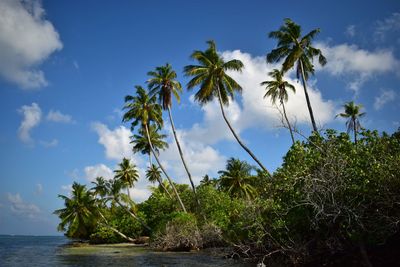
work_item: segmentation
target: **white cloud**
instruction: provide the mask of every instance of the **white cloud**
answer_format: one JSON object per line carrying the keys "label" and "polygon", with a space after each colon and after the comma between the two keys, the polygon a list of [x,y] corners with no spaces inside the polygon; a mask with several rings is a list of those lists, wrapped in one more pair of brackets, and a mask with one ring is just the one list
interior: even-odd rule
{"label": "white cloud", "polygon": [[374,109],[376,110],[380,110],[386,104],[395,100],[396,96],[396,95],[395,91],[391,90],[381,90],[381,93],[375,98],[374,105]]}
{"label": "white cloud", "polygon": [[42,112],[38,104],[32,102],[31,106],[25,105],[21,107],[21,108],[17,111],[23,115],[23,119],[20,126],[18,130],[18,135],[21,141],[25,143],[31,144],[33,143],[33,139],[32,139],[30,134],[31,130],[39,124],[41,120]]}
{"label": "white cloud", "polygon": [[[223,168],[226,161],[226,157],[220,154],[219,151],[208,145],[206,140],[202,140],[202,136],[193,136],[194,128],[188,130],[182,129],[177,129],[177,133],[186,162],[195,184],[199,183],[201,179],[205,174],[216,175],[217,171]],[[169,172],[172,171],[172,179],[177,182],[189,184],[188,178],[180,157],[178,151],[175,141],[172,137],[172,128],[168,128],[170,136],[171,136],[168,149],[160,153],[160,158],[162,162],[166,162],[165,166]]]}
{"label": "white cloud", "polygon": [[350,37],[354,37],[356,32],[356,28],[355,25],[351,25],[347,26],[345,33]]}
{"label": "white cloud", "polygon": [[348,83],[349,88],[357,92],[364,83],[374,75],[393,72],[398,72],[400,66],[400,62],[395,57],[392,51],[388,50],[382,50],[370,51],[361,49],[355,45],[343,44],[330,46],[328,43],[317,43],[316,45],[326,57],[328,62],[323,68],[316,64],[316,69],[327,72],[334,76],[349,77],[351,81]]}
{"label": "white cloud", "polygon": [[97,177],[101,176],[106,179],[112,179],[114,175],[113,172],[110,168],[103,164],[96,164],[98,165],[88,166],[84,168],[85,178],[90,182],[94,181],[96,178]]}
{"label": "white cloud", "polygon": [[56,111],[52,110],[51,109],[47,115],[46,119],[49,121],[53,122],[66,123],[75,123],[75,121],[73,120],[71,115],[64,114],[57,110]]}
{"label": "white cloud", "polygon": [[35,205],[30,203],[25,203],[22,199],[19,193],[18,193],[14,195],[10,193],[7,193],[7,198],[10,204],[10,209],[12,213],[18,216],[25,217],[32,219],[36,218],[40,213],[40,209]]}
{"label": "white cloud", "polygon": [[0,3],[0,75],[5,79],[16,84],[24,89],[31,89],[46,86],[48,83],[45,78],[44,73],[36,67],[49,57],[54,52],[62,49],[62,44],[59,38],[59,35],[50,22],[44,18],[45,12],[41,5],[41,1],[33,0],[2,0]]}
{"label": "white cloud", "polygon": [[121,160],[124,157],[130,157],[132,154],[130,140],[131,133],[129,129],[123,126],[121,126],[113,130],[111,130],[104,124],[96,122],[92,124],[92,127],[99,136],[98,142],[104,146],[107,159]]}
{"label": "white cloud", "polygon": [[130,137],[132,134],[130,130],[124,126],[117,127],[113,130],[111,130],[104,124],[97,122],[92,123],[92,129],[97,133],[99,137],[98,142],[104,146],[106,158],[119,161],[123,158],[129,158],[135,165],[139,165],[143,162],[140,156],[133,154],[132,150],[132,146]]}
{"label": "white cloud", "polygon": [[61,190],[65,192],[70,196],[72,193],[72,184],[67,184],[69,185],[63,185],[61,186]]}
{"label": "white cloud", "polygon": [[[241,73],[237,72],[229,73],[243,88],[242,97],[243,109],[237,120],[237,125],[243,128],[256,127],[262,127],[268,130],[275,128],[276,125],[280,124],[280,114],[278,110],[273,107],[269,99],[264,99],[265,89],[259,84],[263,81],[270,79],[266,74],[278,66],[273,65],[266,65],[264,57],[253,57],[249,54],[238,50],[234,51],[228,51],[223,53],[223,57],[228,60],[236,58],[242,61],[244,65],[244,69]],[[303,87],[295,80],[289,77],[284,78],[296,87],[296,93],[289,92],[289,100],[285,106],[289,117],[293,120],[295,118],[298,124],[310,124],[309,113],[306,105]],[[334,105],[331,101],[324,100],[319,90],[313,84],[309,82],[308,87],[308,91],[313,110],[319,110],[315,116],[318,125],[322,125],[332,120],[333,117]]]}
{"label": "white cloud", "polygon": [[379,41],[384,41],[387,37],[387,36],[390,32],[392,35],[397,36],[394,34],[400,31],[400,13],[396,12],[383,20],[378,21],[377,20],[375,29],[374,34],[375,39]]}
{"label": "white cloud", "polygon": [[129,189],[130,193],[130,194],[132,198],[135,202],[141,202],[146,200],[151,194],[151,193],[147,188],[143,188],[136,187]]}
{"label": "white cloud", "polygon": [[50,148],[58,146],[59,141],[57,140],[59,139],[53,139],[50,141],[40,141],[40,144],[46,148]]}
{"label": "white cloud", "polygon": [[36,187],[35,194],[37,195],[41,195],[43,192],[43,188],[42,184],[38,183],[37,185],[36,183]]}

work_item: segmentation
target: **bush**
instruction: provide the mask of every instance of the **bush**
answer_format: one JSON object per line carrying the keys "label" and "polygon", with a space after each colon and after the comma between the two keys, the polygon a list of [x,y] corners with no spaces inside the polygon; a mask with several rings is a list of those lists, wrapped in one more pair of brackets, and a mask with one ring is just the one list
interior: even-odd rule
{"label": "bush", "polygon": [[160,232],[153,242],[153,246],[159,249],[171,251],[189,251],[189,250],[201,248],[203,244],[201,235],[199,230],[197,226],[197,222],[195,216],[191,214],[178,212],[174,214],[173,218],[166,225],[164,231]]}

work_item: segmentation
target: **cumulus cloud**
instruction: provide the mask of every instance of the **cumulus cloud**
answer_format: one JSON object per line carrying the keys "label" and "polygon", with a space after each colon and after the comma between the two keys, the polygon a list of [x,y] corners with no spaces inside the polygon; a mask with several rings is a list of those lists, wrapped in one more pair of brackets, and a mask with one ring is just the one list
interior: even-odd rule
{"label": "cumulus cloud", "polygon": [[106,158],[120,161],[124,157],[128,158],[132,158],[132,146],[130,143],[130,139],[131,133],[129,129],[123,126],[118,127],[113,130],[110,130],[107,125],[97,122],[92,124],[92,129],[97,133],[99,137],[98,142],[104,146],[105,150]]}
{"label": "cumulus cloud", "polygon": [[94,181],[96,178],[97,177],[101,176],[106,179],[112,179],[114,175],[113,172],[110,168],[103,164],[96,164],[98,165],[88,166],[84,168],[85,178],[90,182]]}
{"label": "cumulus cloud", "polygon": [[374,35],[375,39],[379,41],[383,41],[387,38],[388,34],[392,34],[397,33],[400,31],[400,13],[396,12],[394,13],[393,13],[388,17],[383,20],[380,20],[376,22],[375,30],[374,31]]}
{"label": "cumulus cloud", "polygon": [[[201,179],[205,174],[216,175],[216,172],[224,167],[227,158],[209,144],[208,146],[206,140],[202,140],[200,136],[193,136],[194,132],[194,128],[188,130],[182,129],[177,129],[177,133],[178,139],[181,145],[183,154],[190,171],[195,184],[199,183]],[[172,128],[168,128],[170,136],[171,136],[168,149],[160,153],[160,158],[162,162],[167,162],[166,167],[168,171],[172,171],[172,179],[180,183],[184,183],[188,184],[189,182],[188,178],[180,157],[178,151],[175,141],[172,137]]]}
{"label": "cumulus cloud", "polygon": [[[244,65],[242,73],[236,72],[230,74],[243,88],[242,99],[243,106],[242,113],[238,119],[238,125],[248,128],[251,127],[262,127],[268,130],[274,128],[280,121],[280,114],[278,110],[273,107],[269,99],[264,99],[265,89],[259,84],[263,81],[270,79],[266,74],[274,68],[279,68],[279,66],[273,65],[266,65],[264,57],[254,57],[247,53],[244,53],[239,50],[228,51],[221,54],[228,60],[237,58],[242,61]],[[289,100],[285,106],[289,117],[296,120],[298,124],[307,124],[310,122],[308,109],[305,101],[305,97],[303,87],[295,79],[291,78],[290,74],[284,78],[289,82],[294,85],[296,89],[296,93],[289,91]],[[313,83],[309,83],[307,87],[313,110],[318,110],[315,118],[318,125],[322,125],[332,120],[335,107],[332,101],[324,100],[320,92]]]}
{"label": "cumulus cloud", "polygon": [[41,1],[33,0],[4,0],[0,2],[0,75],[6,80],[16,84],[23,89],[32,89],[45,86],[48,84],[43,72],[37,67],[54,52],[62,49],[62,44],[60,40],[59,35],[51,23],[51,22],[45,19],[45,11],[41,5]]}
{"label": "cumulus cloud", "polygon": [[69,195],[71,195],[72,191],[72,184],[67,184],[69,185],[63,185],[61,186],[61,190],[65,192]]}
{"label": "cumulus cloud", "polygon": [[40,213],[40,210],[36,205],[29,203],[24,202],[21,197],[19,193],[18,193],[14,195],[8,192],[7,197],[7,198],[10,204],[10,209],[12,213],[18,216],[25,217],[32,219],[36,218]]}
{"label": "cumulus cloud", "polygon": [[47,121],[63,123],[75,123],[75,121],[73,120],[71,115],[64,114],[57,110],[56,111],[52,110],[50,110],[46,117]]}
{"label": "cumulus cloud", "polygon": [[316,66],[318,70],[325,71],[334,76],[349,77],[350,81],[348,85],[349,88],[357,92],[366,81],[370,79],[373,75],[387,73],[398,71],[400,64],[399,60],[396,59],[392,51],[388,50],[382,50],[370,51],[361,49],[355,45],[343,44],[330,46],[328,43],[317,43],[315,46],[322,50],[328,61],[328,63],[323,67]]}
{"label": "cumulus cloud", "polygon": [[18,135],[20,140],[25,143],[32,144],[33,140],[30,134],[31,130],[37,126],[38,126],[41,120],[42,114],[42,113],[41,109],[37,103],[33,103],[29,106],[30,105],[24,105],[17,111],[23,115],[23,119],[18,130]]}
{"label": "cumulus cloud", "polygon": [[391,90],[381,90],[381,92],[375,99],[374,104],[374,108],[375,110],[379,110],[384,107],[387,103],[394,101],[396,97],[396,95],[395,91]]}

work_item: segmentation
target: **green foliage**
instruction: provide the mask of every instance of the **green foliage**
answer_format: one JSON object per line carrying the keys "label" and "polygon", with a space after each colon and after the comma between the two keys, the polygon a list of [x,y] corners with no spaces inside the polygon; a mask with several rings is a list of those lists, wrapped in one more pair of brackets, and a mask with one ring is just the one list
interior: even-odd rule
{"label": "green foliage", "polygon": [[181,251],[185,251],[193,249],[201,248],[203,244],[201,235],[200,231],[198,227],[196,218],[193,214],[182,212],[176,212],[171,214],[171,218],[166,224],[164,229],[158,233],[154,241],[153,245],[164,250]]}
{"label": "green foliage", "polygon": [[376,131],[366,131],[361,133],[362,137],[357,144],[351,142],[348,135],[344,133],[339,134],[332,130],[328,130],[325,137],[317,135],[311,136],[307,142],[295,144],[286,155],[282,167],[276,171],[265,196],[275,202],[274,220],[266,224],[277,245],[304,247],[311,242],[316,243],[319,250],[327,250],[332,252],[345,249],[360,244],[376,245],[384,242],[398,230],[397,223],[400,219],[400,143],[396,135],[390,136],[386,134],[379,135]]}
{"label": "green foliage", "polygon": [[87,190],[85,185],[78,184],[75,181],[72,187],[71,198],[63,195],[59,195],[59,198],[63,199],[64,201],[65,208],[54,211],[54,213],[59,217],[61,221],[58,227],[58,231],[66,231],[66,236],[73,238],[81,238],[85,239],[89,237],[93,230],[98,216],[97,215],[96,200],[91,193]]}

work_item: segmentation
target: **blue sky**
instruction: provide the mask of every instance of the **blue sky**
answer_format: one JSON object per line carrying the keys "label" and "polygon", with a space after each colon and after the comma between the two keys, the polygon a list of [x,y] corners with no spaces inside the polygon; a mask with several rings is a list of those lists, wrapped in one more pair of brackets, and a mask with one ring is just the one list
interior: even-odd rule
{"label": "blue sky", "polygon": [[[245,66],[244,72],[231,74],[243,86],[243,95],[236,97],[227,110],[230,120],[246,143],[268,168],[273,170],[281,164],[282,157],[290,145],[290,135],[281,126],[278,112],[267,99],[262,99],[264,89],[258,84],[268,78],[266,73],[279,65],[265,64],[265,54],[275,47],[275,41],[267,38],[268,31],[277,30],[287,16],[303,26],[303,34],[317,27],[322,28],[314,44],[319,47],[328,59],[328,64],[323,68],[317,67],[316,75],[309,81],[311,99],[318,125],[322,128],[334,128],[341,131],[345,130],[344,121],[334,118],[345,101],[353,100],[364,105],[367,116],[361,122],[367,128],[392,132],[400,126],[399,112],[400,50],[400,3],[394,0],[376,1],[303,1],[301,5],[294,6],[292,1],[153,1],[146,3],[134,1],[71,1],[2,0],[0,4],[0,145],[0,234],[56,234],[57,218],[50,213],[63,205],[56,194],[68,194],[73,181],[88,184],[97,175],[111,177],[113,170],[122,157],[129,157],[139,168],[142,175],[147,163],[146,157],[131,154],[129,125],[121,124],[121,109],[125,94],[134,94],[134,85],[145,85],[146,73],[156,67],[170,62],[184,85],[189,81],[182,75],[183,66],[192,63],[189,56],[194,49],[205,49],[207,40],[214,39],[221,54],[226,59],[241,59]],[[233,139],[222,119],[216,102],[201,107],[193,101],[192,93],[185,90],[180,105],[174,102],[173,111],[176,126],[191,170],[197,181],[205,174],[213,176],[224,167],[226,159],[232,156],[252,162]],[[296,86],[297,93],[290,96],[287,108],[290,118],[306,136],[310,131],[309,117],[301,87],[291,71],[286,78]],[[176,181],[187,182],[171,136],[169,124],[165,116],[169,147],[160,157]],[[147,183],[142,177],[132,192],[134,199],[140,202],[148,196]]]}

